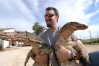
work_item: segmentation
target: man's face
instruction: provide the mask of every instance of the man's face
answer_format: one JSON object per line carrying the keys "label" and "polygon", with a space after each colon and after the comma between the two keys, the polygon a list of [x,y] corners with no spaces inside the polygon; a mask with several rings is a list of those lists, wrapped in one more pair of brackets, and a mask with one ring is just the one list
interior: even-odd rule
{"label": "man's face", "polygon": [[54,10],[47,10],[44,16],[45,16],[45,20],[47,25],[47,27],[52,27],[56,25],[57,24],[58,16],[56,16]]}

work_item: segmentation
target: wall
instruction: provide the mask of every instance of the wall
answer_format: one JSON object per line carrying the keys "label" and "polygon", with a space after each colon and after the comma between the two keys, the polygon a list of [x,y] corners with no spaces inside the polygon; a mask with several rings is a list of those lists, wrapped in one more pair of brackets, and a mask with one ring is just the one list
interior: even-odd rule
{"label": "wall", "polygon": [[3,40],[4,44],[3,48],[5,48],[9,46],[9,41]]}
{"label": "wall", "polygon": [[[4,40],[4,48],[8,47],[8,46],[12,47],[12,41],[8,41]],[[6,29],[8,30],[3,30],[3,32],[15,32],[15,29]]]}
{"label": "wall", "polygon": [[15,29],[10,29],[8,30],[3,30],[3,32],[15,32]]}

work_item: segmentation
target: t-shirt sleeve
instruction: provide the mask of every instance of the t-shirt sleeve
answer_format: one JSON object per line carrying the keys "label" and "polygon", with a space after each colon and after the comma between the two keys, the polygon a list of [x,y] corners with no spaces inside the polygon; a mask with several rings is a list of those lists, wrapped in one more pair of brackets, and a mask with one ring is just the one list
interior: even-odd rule
{"label": "t-shirt sleeve", "polygon": [[75,42],[79,39],[78,38],[75,34],[72,34],[71,37],[72,41],[76,41]]}
{"label": "t-shirt sleeve", "polygon": [[38,35],[38,37],[43,38],[45,31],[44,31]]}

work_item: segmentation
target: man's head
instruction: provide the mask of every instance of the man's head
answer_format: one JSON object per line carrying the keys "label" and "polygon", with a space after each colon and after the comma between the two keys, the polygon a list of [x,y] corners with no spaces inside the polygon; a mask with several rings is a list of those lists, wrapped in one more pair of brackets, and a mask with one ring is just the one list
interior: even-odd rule
{"label": "man's head", "polygon": [[58,10],[56,8],[52,7],[48,7],[47,9],[46,7],[46,11],[45,15],[44,15],[47,26],[47,27],[51,27],[56,26],[58,21],[59,15]]}

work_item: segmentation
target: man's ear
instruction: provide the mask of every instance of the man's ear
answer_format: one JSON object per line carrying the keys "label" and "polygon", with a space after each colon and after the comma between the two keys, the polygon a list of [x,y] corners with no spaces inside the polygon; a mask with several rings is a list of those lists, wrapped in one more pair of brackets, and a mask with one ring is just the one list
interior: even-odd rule
{"label": "man's ear", "polygon": [[56,16],[57,20],[59,19],[59,16]]}
{"label": "man's ear", "polygon": [[59,19],[59,16],[56,17]]}

